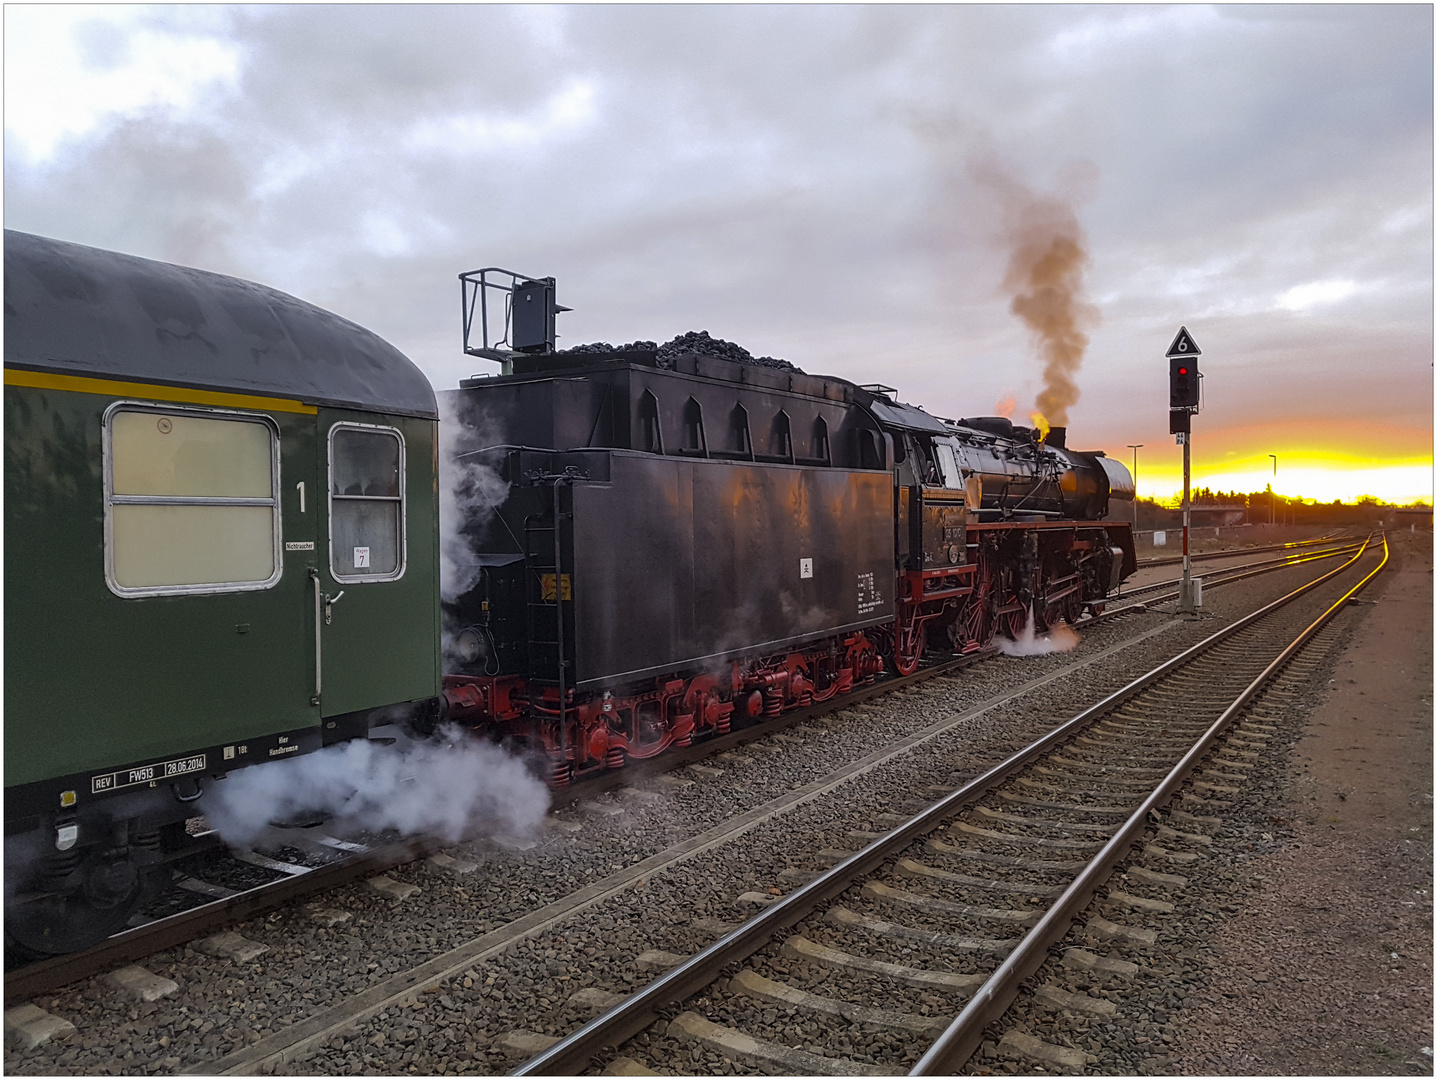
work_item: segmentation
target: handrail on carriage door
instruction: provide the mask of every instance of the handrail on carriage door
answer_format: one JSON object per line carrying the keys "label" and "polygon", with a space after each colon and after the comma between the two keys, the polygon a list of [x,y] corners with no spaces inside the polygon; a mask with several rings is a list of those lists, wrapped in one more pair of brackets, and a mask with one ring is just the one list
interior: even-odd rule
{"label": "handrail on carriage door", "polygon": [[316,706],[321,704],[322,682],[322,618],[323,596],[320,572],[316,567],[310,567],[308,573],[313,584],[314,600],[314,633],[315,655],[314,691],[310,704]]}

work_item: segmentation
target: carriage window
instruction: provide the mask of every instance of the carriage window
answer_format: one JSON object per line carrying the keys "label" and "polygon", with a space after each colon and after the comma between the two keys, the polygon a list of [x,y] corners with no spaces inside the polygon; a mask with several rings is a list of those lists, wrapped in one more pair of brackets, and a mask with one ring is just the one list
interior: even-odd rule
{"label": "carriage window", "polygon": [[332,576],[339,582],[358,582],[396,579],[404,573],[404,449],[401,435],[393,429],[344,425],[335,425],[330,434],[330,563]]}
{"label": "carriage window", "polygon": [[264,420],[177,411],[119,407],[108,416],[106,527],[108,580],[113,591],[128,596],[266,588],[278,580],[277,432]]}

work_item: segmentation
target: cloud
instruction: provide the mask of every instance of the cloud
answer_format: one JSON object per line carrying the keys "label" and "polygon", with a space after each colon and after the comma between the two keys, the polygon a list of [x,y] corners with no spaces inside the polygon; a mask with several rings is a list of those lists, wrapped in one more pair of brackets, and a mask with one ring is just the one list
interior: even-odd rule
{"label": "cloud", "polygon": [[[1041,388],[1028,337],[1002,288],[1007,256],[987,243],[999,206],[964,171],[974,154],[993,153],[1032,191],[1077,194],[1090,257],[1084,284],[1104,315],[1091,333],[1069,440],[1088,448],[1167,440],[1161,352],[1184,322],[1204,345],[1209,398],[1243,424],[1287,403],[1306,422],[1360,408],[1430,425],[1432,329],[1432,9],[1413,5],[1072,8],[1059,6],[313,5],[208,8],[74,9],[6,8],[6,225],[248,276],[328,306],[395,341],[443,388],[484,365],[460,353],[457,273],[484,264],[558,277],[564,341],[656,339],[699,328],[816,371],[887,383],[944,415],[972,415],[1010,393],[1029,401]],[[1299,369],[1310,372],[1294,395],[1272,393]],[[55,97],[65,78],[81,90]]]}
{"label": "cloud", "polygon": [[419,120],[409,132],[404,142],[406,149],[418,153],[437,152],[462,155],[498,155],[535,149],[554,139],[574,132],[594,122],[598,115],[595,85],[587,80],[573,78],[560,87],[535,109],[520,115],[491,114],[478,110]]}
{"label": "cloud", "polygon": [[241,50],[222,37],[222,9],[187,14],[179,25],[155,25],[143,11],[100,5],[58,5],[51,7],[17,4],[5,7],[6,37],[22,41],[23,47],[5,50],[6,150],[37,166],[50,163],[65,145],[99,134],[130,117],[145,114],[168,117],[188,114],[210,102],[215,94],[235,91],[241,64]]}
{"label": "cloud", "polygon": [[1318,306],[1337,303],[1350,297],[1361,289],[1357,283],[1349,279],[1331,279],[1311,282],[1289,289],[1277,298],[1277,305],[1292,311],[1304,311]]}

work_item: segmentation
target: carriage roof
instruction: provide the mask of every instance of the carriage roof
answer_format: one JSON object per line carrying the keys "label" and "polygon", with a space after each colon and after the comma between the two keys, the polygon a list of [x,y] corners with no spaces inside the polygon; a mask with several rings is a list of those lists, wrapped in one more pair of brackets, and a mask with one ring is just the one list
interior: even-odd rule
{"label": "carriage roof", "polygon": [[427,378],[404,354],[369,330],[316,306],[273,289],[233,277],[14,231],[4,230],[5,365],[42,371],[298,399],[308,403],[436,418],[436,399]]}

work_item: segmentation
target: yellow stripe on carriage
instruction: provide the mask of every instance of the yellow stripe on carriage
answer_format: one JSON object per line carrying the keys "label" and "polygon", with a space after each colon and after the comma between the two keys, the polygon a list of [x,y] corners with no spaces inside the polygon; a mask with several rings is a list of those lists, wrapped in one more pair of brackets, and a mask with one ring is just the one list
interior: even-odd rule
{"label": "yellow stripe on carriage", "polygon": [[4,385],[123,397],[136,397],[159,401],[244,408],[313,415],[317,415],[317,407],[290,399],[256,396],[146,383],[114,381],[87,377],[24,370],[6,367],[4,373]]}

